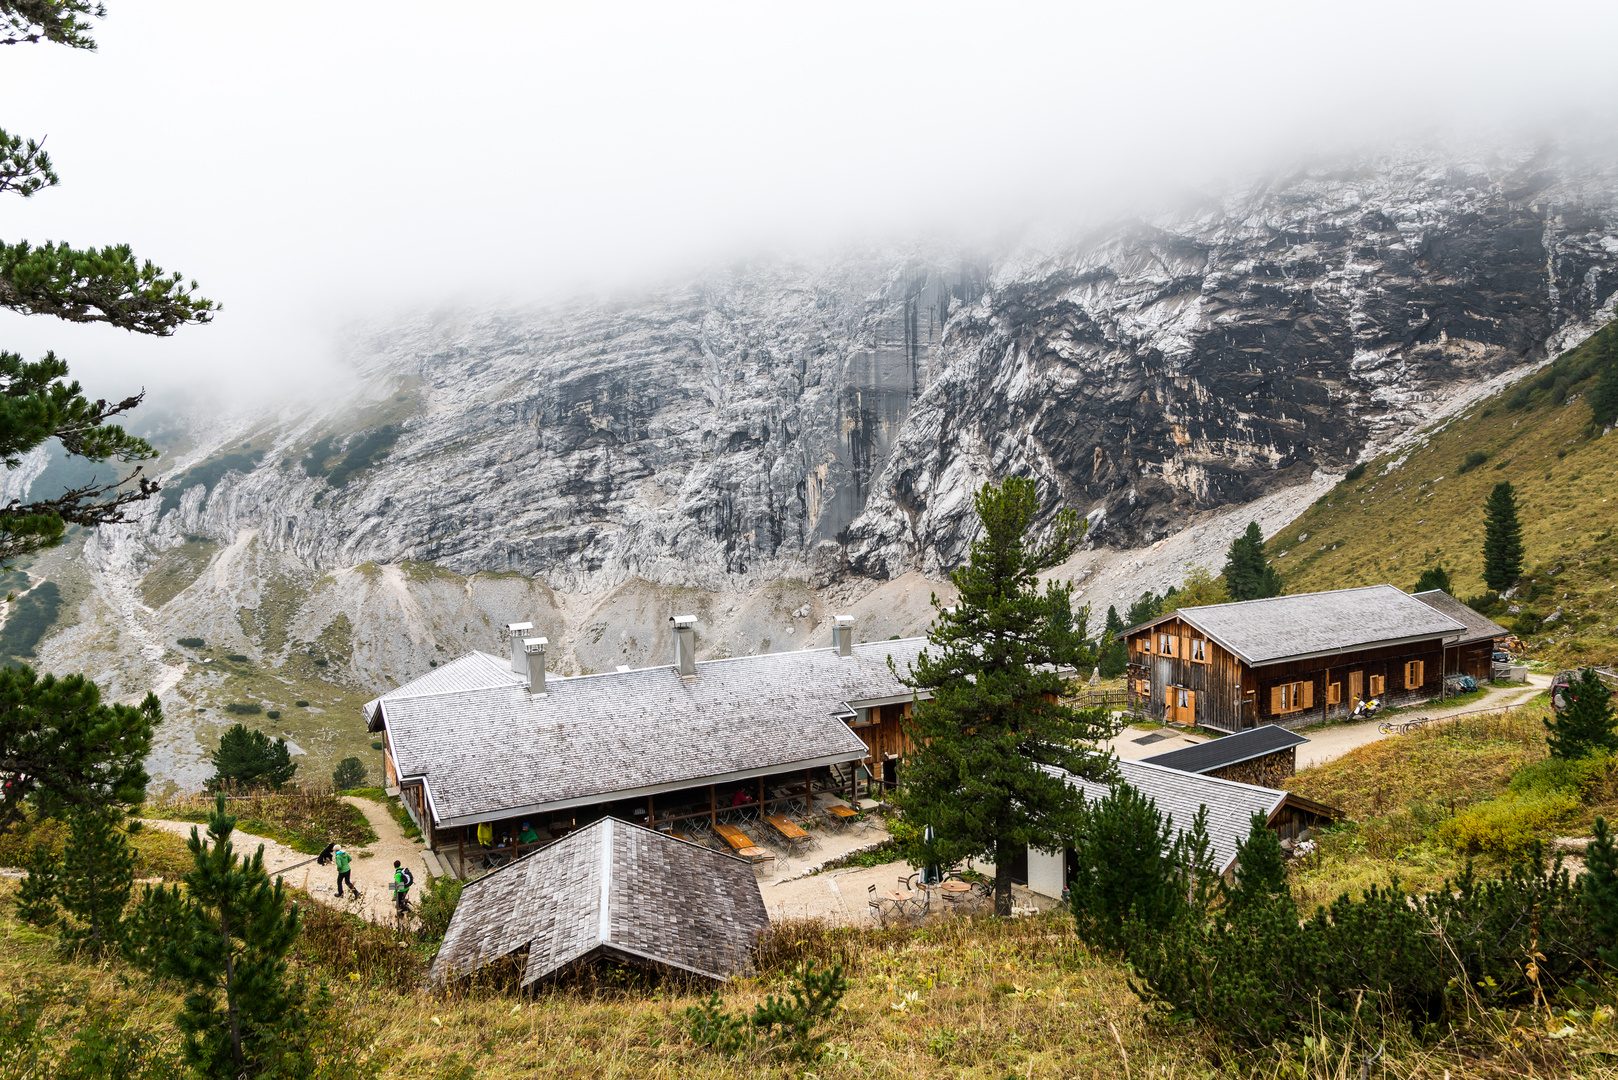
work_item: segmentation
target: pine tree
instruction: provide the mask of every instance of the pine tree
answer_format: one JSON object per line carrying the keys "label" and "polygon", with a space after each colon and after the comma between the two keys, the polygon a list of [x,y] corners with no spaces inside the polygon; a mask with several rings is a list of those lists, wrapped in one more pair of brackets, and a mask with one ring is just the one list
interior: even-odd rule
{"label": "pine tree", "polygon": [[1264,816],[1256,814],[1251,817],[1249,836],[1239,845],[1234,883],[1227,891],[1227,909],[1233,917],[1238,917],[1243,911],[1257,908],[1290,896],[1284,855],[1276,835],[1268,828]]}
{"label": "pine tree", "polygon": [[36,843],[31,851],[27,867],[27,876],[20,881],[15,901],[18,919],[38,926],[51,926],[60,918],[55,902],[60,871],[59,865],[46,845]]}
{"label": "pine tree", "polygon": [[1564,696],[1571,699],[1567,706],[1544,721],[1547,731],[1547,741],[1552,756],[1567,760],[1578,760],[1597,750],[1618,751],[1618,734],[1615,730],[1615,719],[1611,701],[1612,696],[1593,667],[1586,667],[1581,672],[1579,680],[1563,691]]}
{"label": "pine tree", "polygon": [[[43,314],[78,323],[100,322],[138,333],[166,336],[182,325],[209,322],[216,305],[194,294],[196,287],[135,256],[127,245],[77,250],[65,243],[0,242],[0,308],[23,314]],[[108,422],[138,407],[144,392],[116,401],[87,399],[77,382],[67,382],[68,365],[50,352],[36,362],[25,362],[19,354],[0,351],[0,459],[15,469],[25,453],[54,437],[66,454],[94,461],[132,462],[157,457],[151,445]],[[130,475],[107,484],[92,481],[45,500],[0,506],[0,563],[61,543],[68,523],[89,527],[128,520],[130,506],[149,498],[160,489],[136,467]],[[93,0],[14,1],[0,5],[0,46],[46,41],[82,49],[95,49],[90,20],[105,14]],[[29,197],[60,182],[40,142],[0,132],[0,192]]]}
{"label": "pine tree", "polygon": [[1512,484],[1503,480],[1494,487],[1486,503],[1485,514],[1484,568],[1483,577],[1488,588],[1496,592],[1504,592],[1522,574],[1524,551],[1521,524],[1518,517],[1518,504]]}
{"label": "pine tree", "polygon": [[1425,569],[1420,576],[1412,592],[1416,593],[1439,590],[1450,593],[1452,587],[1450,577],[1441,565]]}
{"label": "pine tree", "polygon": [[1618,348],[1614,347],[1613,340],[1618,337],[1609,330],[1604,352],[1605,362],[1594,386],[1589,393],[1589,401],[1592,412],[1592,421],[1599,428],[1605,428],[1618,422],[1618,354]]}
{"label": "pine tree", "polygon": [[1227,554],[1227,561],[1222,573],[1231,600],[1241,601],[1279,596],[1283,590],[1278,572],[1266,563],[1265,541],[1256,521],[1251,521],[1244,534],[1232,542]]}
{"label": "pine tree", "polygon": [[1598,815],[1594,825],[1594,840],[1587,846],[1585,855],[1586,871],[1578,881],[1589,925],[1595,938],[1600,959],[1610,967],[1618,967],[1618,847],[1614,844],[1605,819]]}
{"label": "pine tree", "polygon": [[0,829],[21,816],[31,795],[42,813],[55,816],[74,806],[102,810],[118,803],[135,803],[143,800],[148,779],[142,763],[151,746],[154,726],[163,720],[158,698],[150,693],[139,707],[102,703],[99,687],[80,675],[37,677],[31,668],[0,668],[0,774],[8,777],[0,798]]}
{"label": "pine tree", "polygon": [[[1081,793],[1045,769],[1049,766],[1089,778],[1105,773],[1108,760],[1086,744],[1106,731],[1106,709],[1077,710],[1063,703],[1072,682],[1065,671],[1088,671],[1095,658],[1092,646],[1084,640],[1084,620],[1073,618],[1071,586],[1050,581],[1040,593],[1036,574],[1067,559],[1084,533],[1082,521],[1069,509],[1057,514],[1049,540],[1035,545],[1028,538],[1039,508],[1033,481],[1015,477],[998,486],[987,483],[973,498],[982,526],[967,563],[950,574],[960,595],[954,608],[932,598],[937,615],[929,631],[929,643],[903,681],[934,696],[918,702],[905,730],[914,748],[900,770],[897,802],[919,833],[908,853],[916,865],[953,865],[968,857],[994,863],[996,913],[1010,914],[1012,861],[1029,846],[1060,850],[1070,841],[1083,810]],[[927,824],[934,828],[935,841],[922,841]]]}
{"label": "pine tree", "polygon": [[350,756],[342,760],[334,771],[333,778],[334,787],[340,790],[346,790],[363,787],[367,778],[367,770],[359,758]]}
{"label": "pine tree", "polygon": [[63,939],[98,956],[121,938],[123,914],[133,887],[135,854],[111,812],[79,809],[70,816],[70,829],[57,888],[62,907],[81,924],[70,929]]}
{"label": "pine tree", "polygon": [[1156,618],[1162,613],[1163,600],[1148,589],[1130,608],[1124,618],[1126,626],[1135,626]]}
{"label": "pine tree", "polygon": [[238,722],[222,734],[219,749],[210,756],[216,773],[206,782],[207,791],[217,791],[222,785],[237,785],[247,787],[266,786],[277,789],[292,779],[297,767],[291,760],[290,751],[284,739],[271,740],[264,732],[247,728]]}
{"label": "pine tree", "polygon": [[1127,646],[1120,636],[1125,624],[1118,614],[1115,606],[1109,606],[1103,638],[1100,662],[1100,674],[1103,679],[1111,679],[1122,675],[1127,669]]}
{"label": "pine tree", "polygon": [[300,916],[278,877],[272,882],[264,867],[262,844],[251,859],[236,857],[231,837],[236,822],[221,794],[210,816],[206,841],[193,828],[188,844],[194,863],[181,888],[145,888],[124,952],[131,962],[155,975],[175,978],[191,987],[177,1022],[185,1037],[185,1059],[201,1076],[223,1080],[244,1075],[302,1075],[298,1066],[308,1022],[302,985],[289,980],[286,958],[299,933]]}

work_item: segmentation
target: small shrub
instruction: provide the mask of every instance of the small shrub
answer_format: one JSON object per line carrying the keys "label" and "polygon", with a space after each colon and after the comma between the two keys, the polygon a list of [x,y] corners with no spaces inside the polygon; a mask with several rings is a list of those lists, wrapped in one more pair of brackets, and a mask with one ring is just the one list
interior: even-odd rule
{"label": "small shrub", "polygon": [[237,653],[226,654],[225,660],[238,663],[245,663],[250,660],[246,655]]}
{"label": "small shrub", "polygon": [[55,901],[60,867],[49,847],[42,844],[33,848],[27,865],[28,875],[20,881],[14,900],[18,919],[38,926],[54,925],[60,918]]}
{"label": "small shrub", "polygon": [[328,660],[322,658],[318,658],[314,660],[315,665],[323,668],[328,666],[329,662]]}
{"label": "small shrub", "polygon": [[300,699],[295,701],[295,706],[301,708],[307,708],[310,703],[306,700]]}
{"label": "small shrub", "polygon": [[382,741],[378,740],[373,740],[370,747],[374,750],[380,751],[384,749],[384,745]]}
{"label": "small shrub", "polygon": [[1362,478],[1367,470],[1367,463],[1359,463],[1350,469],[1344,476],[1344,482],[1352,483]]}
{"label": "small shrub", "polygon": [[815,1061],[823,1054],[824,1038],[815,1029],[834,1012],[849,985],[839,964],[817,974],[812,962],[806,962],[794,975],[790,988],[791,998],[769,996],[763,1005],[756,1006],[751,1017],[733,1016],[721,1008],[722,1000],[716,991],[700,1005],[688,1008],[682,1015],[692,1042],[732,1057],[754,1047],[760,1035],[770,1036],[779,1028],[786,1041],[783,1047],[788,1057],[800,1061]]}
{"label": "small shrub", "polygon": [[1525,611],[1517,615],[1513,625],[1513,632],[1520,637],[1528,637],[1539,633],[1543,628],[1543,617],[1531,611]]}
{"label": "small shrub", "polygon": [[204,639],[197,637],[186,637],[177,639],[177,643],[184,647],[195,649],[202,648],[205,644]]}
{"label": "small shrub", "polygon": [[1512,794],[1475,804],[1439,824],[1436,833],[1439,840],[1462,852],[1480,852],[1508,856],[1521,856],[1533,846],[1539,833],[1566,819],[1579,808],[1579,799],[1565,790],[1524,794]]}
{"label": "small shrub", "polygon": [[421,923],[420,934],[422,940],[430,942],[442,941],[452,918],[465,882],[447,876],[433,877],[418,902],[417,913]]}
{"label": "small shrub", "polygon": [[1600,791],[1605,784],[1614,762],[1612,755],[1605,751],[1598,751],[1585,758],[1572,760],[1551,757],[1528,765],[1513,776],[1509,784],[1509,792],[1519,795],[1541,794],[1564,792],[1586,799]]}
{"label": "small shrub", "polygon": [[281,713],[277,710],[272,710],[267,711],[265,714],[268,719],[280,719]]}
{"label": "small shrub", "polygon": [[1472,451],[1467,454],[1457,470],[1458,473],[1466,473],[1484,464],[1488,459],[1488,453],[1480,451]]}
{"label": "small shrub", "polygon": [[236,715],[255,715],[259,714],[263,711],[261,706],[256,703],[230,703],[225,706],[225,712]]}

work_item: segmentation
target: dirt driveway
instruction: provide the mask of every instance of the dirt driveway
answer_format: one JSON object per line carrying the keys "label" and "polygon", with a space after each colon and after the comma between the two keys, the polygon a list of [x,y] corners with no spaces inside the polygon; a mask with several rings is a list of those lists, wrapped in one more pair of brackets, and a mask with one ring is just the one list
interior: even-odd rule
{"label": "dirt driveway", "polygon": [[[394,860],[410,867],[418,885],[411,892],[411,902],[416,903],[426,879],[426,868],[422,857],[423,845],[405,837],[386,807],[364,798],[344,797],[345,801],[361,809],[379,840],[365,847],[351,846],[352,878],[362,897],[356,902],[346,888],[341,901],[335,894],[337,872],[333,865],[319,866],[312,857],[272,840],[239,831],[231,836],[236,853],[250,858],[257,846],[263,844],[266,869],[274,876],[283,872],[287,884],[306,890],[315,899],[330,906],[343,908],[376,923],[393,921],[393,899],[387,885],[392,881]],[[144,819],[146,825],[188,838],[193,827],[205,836],[206,826],[183,821]]]}

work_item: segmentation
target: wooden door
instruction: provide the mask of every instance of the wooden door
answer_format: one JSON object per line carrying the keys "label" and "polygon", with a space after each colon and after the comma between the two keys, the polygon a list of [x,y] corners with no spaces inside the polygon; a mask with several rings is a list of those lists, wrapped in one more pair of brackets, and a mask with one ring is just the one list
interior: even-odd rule
{"label": "wooden door", "polygon": [[1349,674],[1349,696],[1348,707],[1351,711],[1359,701],[1363,700],[1363,671],[1354,671]]}
{"label": "wooden door", "polygon": [[1191,690],[1184,691],[1185,703],[1181,711],[1180,721],[1184,724],[1194,726],[1196,722],[1195,714],[1196,704],[1196,692]]}

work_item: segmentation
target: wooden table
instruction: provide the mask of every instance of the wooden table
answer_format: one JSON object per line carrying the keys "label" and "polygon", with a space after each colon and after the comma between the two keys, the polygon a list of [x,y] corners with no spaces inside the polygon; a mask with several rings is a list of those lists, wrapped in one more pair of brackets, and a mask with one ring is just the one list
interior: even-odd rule
{"label": "wooden table", "polygon": [[809,846],[814,842],[810,834],[783,815],[771,815],[763,820],[787,841],[790,850],[798,845]]}
{"label": "wooden table", "polygon": [[714,831],[719,835],[735,850],[740,854],[743,849],[756,847],[753,841],[739,829],[733,826],[725,824],[714,825]]}
{"label": "wooden table", "polygon": [[826,812],[835,818],[846,821],[854,818],[858,816],[858,812],[845,804],[837,803],[826,808]]}

